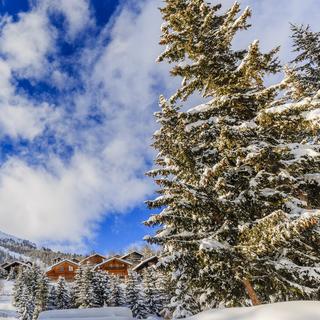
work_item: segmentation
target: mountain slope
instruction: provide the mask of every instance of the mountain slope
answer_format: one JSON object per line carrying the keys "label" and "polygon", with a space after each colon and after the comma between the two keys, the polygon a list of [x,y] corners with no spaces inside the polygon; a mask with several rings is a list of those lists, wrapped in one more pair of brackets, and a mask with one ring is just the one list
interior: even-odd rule
{"label": "mountain slope", "polygon": [[60,252],[56,252],[48,248],[39,247],[34,243],[30,241],[22,239],[12,235],[10,235],[0,231],[0,263],[8,261],[16,260],[36,262],[38,264],[46,266],[52,264],[54,259],[58,257],[71,259],[73,258],[82,259],[82,255],[64,253]]}

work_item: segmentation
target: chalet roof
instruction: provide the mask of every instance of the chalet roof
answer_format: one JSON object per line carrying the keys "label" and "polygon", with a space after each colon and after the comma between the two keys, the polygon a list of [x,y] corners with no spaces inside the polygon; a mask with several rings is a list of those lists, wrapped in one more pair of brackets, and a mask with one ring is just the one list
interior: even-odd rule
{"label": "chalet roof", "polygon": [[94,267],[94,270],[99,267],[113,260],[116,260],[128,265],[131,265],[129,266],[133,265],[132,263],[128,261],[121,258],[116,257],[112,257],[98,264]]}
{"label": "chalet roof", "polygon": [[132,251],[120,257],[123,259],[125,259],[132,254],[136,254],[142,257],[143,257],[143,254],[140,253],[136,251]]}
{"label": "chalet roof", "polygon": [[48,271],[57,266],[65,262],[66,262],[73,265],[78,266],[79,266],[79,264],[71,260],[67,259],[62,259],[64,260],[61,260],[48,267],[47,270]]}
{"label": "chalet roof", "polygon": [[80,265],[81,264],[85,261],[95,256],[98,256],[104,259],[105,261],[106,259],[106,257],[100,254],[96,253],[94,254],[93,254],[87,257],[80,261]]}
{"label": "chalet roof", "polygon": [[17,260],[13,261],[4,266],[3,268],[5,268],[5,269],[10,267],[15,264],[18,264],[22,266],[29,267],[30,267],[30,265],[21,261],[20,261]]}
{"label": "chalet roof", "polygon": [[147,267],[148,263],[154,261],[158,262],[158,256],[154,256],[150,257],[144,260],[137,265],[131,270],[136,271],[137,271],[142,269],[146,267]]}

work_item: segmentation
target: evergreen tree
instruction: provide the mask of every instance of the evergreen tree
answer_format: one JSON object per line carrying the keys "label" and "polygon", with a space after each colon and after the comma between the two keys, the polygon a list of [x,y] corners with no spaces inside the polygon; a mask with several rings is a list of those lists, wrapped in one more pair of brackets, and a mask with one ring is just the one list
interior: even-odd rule
{"label": "evergreen tree", "polygon": [[75,279],[73,289],[74,294],[75,306],[77,308],[81,306],[82,302],[81,290],[82,286],[83,274],[83,266],[80,266],[76,271],[75,275]]}
{"label": "evergreen tree", "polygon": [[110,299],[110,306],[120,306],[124,305],[124,293],[123,291],[121,282],[118,276],[113,276],[109,279],[111,280],[110,286],[111,290]]}
{"label": "evergreen tree", "polygon": [[56,288],[55,296],[56,296],[55,304],[57,309],[66,309],[70,308],[70,300],[69,289],[64,278],[62,277],[61,276],[58,280]]}
{"label": "evergreen tree", "polygon": [[52,285],[51,287],[50,285],[48,297],[48,302],[47,309],[49,310],[53,310],[57,309],[56,302],[56,291],[55,286]]}
{"label": "evergreen tree", "polygon": [[[196,14],[190,19],[182,12],[199,5],[199,10],[206,10],[212,20],[217,8],[199,1],[167,1],[164,10],[165,26],[163,30],[164,43],[169,47],[160,58],[186,66],[186,71],[178,66],[173,69],[173,74],[185,77],[183,86],[169,103],[161,97],[161,111],[155,115],[161,127],[154,135],[154,147],[160,151],[155,161],[159,168],[149,172],[160,187],[160,197],[148,203],[151,208],[166,207],[161,213],[152,216],[146,224],[161,226],[155,237],[148,237],[149,241],[163,246],[161,257],[161,267],[172,273],[172,278],[177,284],[176,294],[172,301],[175,307],[174,318],[184,317],[198,311],[198,307],[230,306],[247,305],[249,297],[252,303],[313,298],[318,285],[314,275],[320,271],[316,268],[319,258],[319,240],[318,231],[319,203],[309,196],[316,191],[314,174],[319,171],[318,123],[311,119],[317,106],[315,100],[303,108],[280,106],[284,99],[274,102],[279,89],[289,85],[289,80],[276,86],[266,87],[263,78],[280,70],[275,49],[263,55],[260,51],[258,41],[253,42],[247,51],[234,52],[230,44],[236,32],[246,26],[246,19],[251,13],[247,10],[237,19],[240,5],[236,4],[225,14],[219,17],[220,25],[215,29],[222,40],[216,40],[205,26],[201,15]],[[179,97],[184,98],[196,89],[213,100],[183,113],[173,102]],[[192,46],[187,40],[194,38],[196,42],[200,36],[212,44],[209,51],[199,42],[196,55],[190,54]],[[309,121],[302,112],[309,110]],[[215,74],[210,70],[212,64],[215,69]],[[298,270],[304,274],[297,277]],[[199,36],[200,29],[204,34]]]}
{"label": "evergreen tree", "polygon": [[37,280],[37,284],[35,292],[35,299],[34,304],[35,302],[35,307],[33,315],[34,320],[38,319],[39,313],[47,309],[48,305],[49,293],[49,283],[48,279],[45,274],[40,274]]}
{"label": "evergreen tree", "polygon": [[92,278],[93,284],[93,290],[96,298],[97,304],[98,307],[102,307],[106,304],[107,305],[109,304],[110,296],[110,284],[109,277],[107,273],[103,271],[96,270],[93,275],[93,280]]}
{"label": "evergreen tree", "polygon": [[320,33],[311,31],[310,26],[296,25],[292,25],[292,38],[294,45],[294,51],[298,53],[298,54],[292,62],[295,74],[296,74],[299,85],[299,92],[302,97],[311,96],[315,95],[320,88],[320,80],[319,82],[320,74]]}
{"label": "evergreen tree", "polygon": [[159,315],[160,312],[162,308],[161,302],[156,285],[156,279],[152,270],[152,268],[148,268],[144,270],[143,279],[143,283],[144,303],[147,310],[149,314],[154,315]]}
{"label": "evergreen tree", "polygon": [[172,298],[175,291],[175,286],[168,275],[166,273],[159,271],[161,270],[156,269],[156,273],[157,277],[156,281],[156,285],[158,297],[157,296],[159,307],[159,311],[158,309],[157,314],[165,319],[173,318],[172,317],[171,308],[172,310],[172,308],[170,304],[171,298]]}
{"label": "evergreen tree", "polygon": [[145,305],[144,296],[142,292],[141,288],[138,283],[138,278],[136,273],[134,272],[129,272],[127,281],[126,290],[126,303],[127,305],[131,310],[133,314],[134,318],[141,319],[145,319],[146,317],[147,319],[148,311]]}

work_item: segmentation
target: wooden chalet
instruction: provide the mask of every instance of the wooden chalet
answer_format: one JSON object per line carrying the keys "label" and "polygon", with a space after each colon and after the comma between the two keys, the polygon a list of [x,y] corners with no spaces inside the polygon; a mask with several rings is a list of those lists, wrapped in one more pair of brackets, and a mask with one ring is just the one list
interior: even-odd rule
{"label": "wooden chalet", "polygon": [[74,281],[76,273],[76,271],[79,267],[79,264],[71,260],[65,259],[63,259],[50,266],[46,273],[47,277],[52,281],[56,281],[60,278],[58,277],[62,277],[67,281]]}
{"label": "wooden chalet", "polygon": [[137,264],[141,262],[144,256],[140,253],[136,251],[133,251],[129,253],[122,256],[121,255],[121,259],[126,260],[132,263],[133,264]]}
{"label": "wooden chalet", "polygon": [[156,256],[152,256],[144,260],[137,265],[131,270],[134,271],[140,274],[146,269],[157,264],[159,260],[160,259]]}
{"label": "wooden chalet", "polygon": [[29,263],[18,261],[17,260],[15,261],[10,262],[6,262],[0,266],[8,273],[10,273],[12,270],[18,273],[19,269],[25,268],[29,268],[32,264],[33,263]]}
{"label": "wooden chalet", "polygon": [[130,262],[121,258],[116,257],[112,257],[98,264],[94,267],[94,270],[101,270],[113,275],[119,276],[120,278],[124,278],[128,276],[128,271],[132,268],[133,264]]}
{"label": "wooden chalet", "polygon": [[85,265],[87,264],[92,265],[96,265],[101,263],[106,260],[106,257],[103,256],[99,254],[95,253],[87,257],[80,261],[80,265]]}

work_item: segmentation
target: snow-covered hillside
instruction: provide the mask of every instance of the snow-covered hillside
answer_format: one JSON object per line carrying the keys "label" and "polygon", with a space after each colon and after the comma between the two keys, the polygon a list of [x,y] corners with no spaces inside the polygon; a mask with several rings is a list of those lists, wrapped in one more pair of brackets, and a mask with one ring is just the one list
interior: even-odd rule
{"label": "snow-covered hillside", "polygon": [[189,318],[186,320],[320,320],[320,302],[312,301],[297,301],[295,302],[288,302],[263,305],[254,307],[232,308],[206,311]]}
{"label": "snow-covered hillside", "polygon": [[23,239],[21,239],[12,235],[7,234],[1,231],[0,232],[0,240],[11,240],[18,243],[23,243],[27,241]]}

